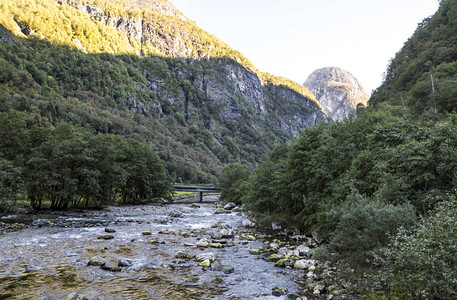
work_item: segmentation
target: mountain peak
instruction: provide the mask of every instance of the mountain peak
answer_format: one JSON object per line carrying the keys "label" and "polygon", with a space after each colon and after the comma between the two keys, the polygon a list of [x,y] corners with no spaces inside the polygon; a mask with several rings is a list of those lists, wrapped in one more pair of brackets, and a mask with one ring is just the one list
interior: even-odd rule
{"label": "mountain peak", "polygon": [[369,97],[356,77],[347,71],[337,67],[325,67],[314,71],[307,79],[303,85],[309,89],[316,97],[324,109],[333,120],[342,120],[355,113],[356,109],[359,104],[366,106]]}

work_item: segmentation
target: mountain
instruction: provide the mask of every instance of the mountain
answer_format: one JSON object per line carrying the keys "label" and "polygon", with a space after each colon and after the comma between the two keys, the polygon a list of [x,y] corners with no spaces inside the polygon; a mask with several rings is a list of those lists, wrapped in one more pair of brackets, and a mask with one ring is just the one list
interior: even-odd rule
{"label": "mountain", "polygon": [[347,118],[351,115],[355,113],[358,105],[366,106],[369,97],[358,80],[349,72],[337,67],[327,67],[316,70],[311,74],[309,76],[303,85],[311,91],[327,113],[332,120],[342,120]]}
{"label": "mountain", "polygon": [[383,102],[410,108],[416,115],[423,115],[424,113],[443,114],[457,110],[457,90],[456,86],[457,72],[457,0],[441,0],[439,10],[432,16],[424,19],[418,26],[414,33],[405,43],[399,52],[390,61],[384,77],[383,83],[373,94],[370,100],[370,105],[375,106]]}
{"label": "mountain", "polygon": [[326,113],[309,90],[287,79],[260,72],[243,56],[181,14],[168,0],[143,1],[99,0],[87,2],[79,0],[13,0],[0,4],[0,113],[16,110],[27,114],[29,126],[55,126],[63,122],[93,128],[97,133],[132,137],[152,148],[164,162],[168,173],[177,181],[200,182],[213,182],[225,163],[239,162],[252,167],[276,145],[289,141],[307,127],[328,120]]}

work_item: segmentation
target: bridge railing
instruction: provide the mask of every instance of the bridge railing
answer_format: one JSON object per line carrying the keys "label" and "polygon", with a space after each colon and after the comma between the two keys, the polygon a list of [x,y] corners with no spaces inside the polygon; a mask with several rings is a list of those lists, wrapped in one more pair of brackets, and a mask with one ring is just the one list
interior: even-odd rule
{"label": "bridge railing", "polygon": [[201,202],[203,201],[203,193],[221,193],[220,189],[217,188],[213,186],[207,186],[187,185],[173,185],[174,190],[177,191],[196,192],[198,201]]}

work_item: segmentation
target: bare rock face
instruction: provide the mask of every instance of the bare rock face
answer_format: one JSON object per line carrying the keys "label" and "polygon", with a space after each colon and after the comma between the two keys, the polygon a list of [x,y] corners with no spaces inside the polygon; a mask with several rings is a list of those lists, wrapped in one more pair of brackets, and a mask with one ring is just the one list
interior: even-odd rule
{"label": "bare rock face", "polygon": [[369,98],[369,96],[365,91],[359,81],[350,73],[340,68],[332,67],[328,67],[316,70],[307,78],[307,79],[303,85],[309,89],[315,96],[329,116],[331,118],[336,121],[342,120],[355,113],[358,105],[366,106]]}

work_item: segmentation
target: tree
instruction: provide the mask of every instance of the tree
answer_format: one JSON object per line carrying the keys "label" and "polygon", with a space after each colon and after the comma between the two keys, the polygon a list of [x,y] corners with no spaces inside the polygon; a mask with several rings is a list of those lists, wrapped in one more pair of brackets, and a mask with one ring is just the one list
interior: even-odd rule
{"label": "tree", "polygon": [[218,187],[222,190],[221,195],[221,199],[239,204],[241,203],[242,191],[242,186],[243,182],[247,180],[249,173],[245,166],[237,163],[232,163],[225,166],[224,167],[219,178]]}

